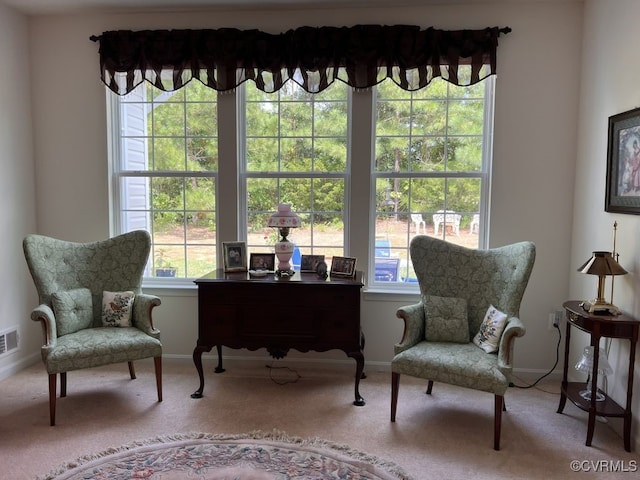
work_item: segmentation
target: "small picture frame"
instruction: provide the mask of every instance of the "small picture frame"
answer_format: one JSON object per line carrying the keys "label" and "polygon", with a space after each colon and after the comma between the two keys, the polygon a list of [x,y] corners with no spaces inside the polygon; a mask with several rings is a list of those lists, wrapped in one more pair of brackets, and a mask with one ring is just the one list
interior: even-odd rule
{"label": "small picture frame", "polygon": [[330,276],[349,277],[355,277],[356,257],[346,257],[334,256],[331,263]]}
{"label": "small picture frame", "polygon": [[250,270],[257,271],[267,271],[272,272],[275,268],[275,253],[251,253],[250,256],[249,266]]}
{"label": "small picture frame", "polygon": [[325,255],[301,255],[301,264],[300,269],[301,273],[316,273],[318,265],[325,260]]}
{"label": "small picture frame", "polygon": [[608,117],[608,140],[606,186],[605,211],[615,213],[631,214],[640,215],[640,107]]}
{"label": "small picture frame", "polygon": [[247,263],[246,242],[223,242],[223,249],[224,271],[227,272],[232,272],[247,271]]}

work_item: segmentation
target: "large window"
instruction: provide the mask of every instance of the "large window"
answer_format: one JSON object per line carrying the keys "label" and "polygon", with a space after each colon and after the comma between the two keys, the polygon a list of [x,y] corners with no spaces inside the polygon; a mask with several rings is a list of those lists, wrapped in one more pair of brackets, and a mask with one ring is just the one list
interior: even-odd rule
{"label": "large window", "polygon": [[[473,248],[485,247],[493,114],[493,76],[472,86],[460,87],[436,78],[426,87],[412,92],[399,88],[393,81],[384,81],[369,91],[356,91],[339,81],[317,94],[308,93],[291,80],[274,93],[265,93],[248,81],[231,92],[219,93],[194,80],[174,92],[165,92],[145,82],[122,98],[109,92],[112,234],[143,228],[151,233],[153,245],[146,277],[174,277],[186,283],[219,267],[221,241],[246,241],[249,253],[272,252],[278,233],[266,224],[279,203],[289,203],[302,220],[302,227],[292,231],[289,238],[298,247],[294,262],[302,255],[324,255],[328,264],[335,255],[351,255],[351,251],[368,252],[368,258],[358,258],[357,268],[367,271],[369,285],[402,289],[416,289],[408,247],[414,234],[427,234]],[[370,199],[353,202],[350,196],[356,181],[370,183]],[[350,237],[365,238],[353,230],[368,224],[368,245],[351,245]],[[353,145],[370,154],[352,155]],[[236,135],[219,135],[230,128]]]}
{"label": "large window", "polygon": [[216,187],[218,164],[217,123],[217,93],[195,81],[174,92],[164,92],[143,83],[123,98],[109,94],[112,139],[111,166],[113,230],[118,233],[139,229],[150,231],[152,238],[152,249],[146,277],[199,277],[215,268],[216,227]]}
{"label": "large window", "polygon": [[374,281],[382,282],[415,281],[408,249],[411,238],[420,233],[438,237],[471,248],[484,247],[482,238],[489,176],[494,77],[469,87],[458,87],[440,79],[435,79],[425,88],[412,92],[400,89],[393,82],[384,82],[377,87],[376,101],[375,148],[373,174],[375,189],[374,262]]}
{"label": "large window", "polygon": [[341,82],[318,94],[308,93],[292,81],[273,94],[262,93],[253,83],[245,84],[240,96],[239,111],[245,113],[240,124],[245,124],[244,150],[240,155],[247,203],[240,208],[247,213],[248,252],[268,251],[276,242],[277,230],[266,227],[268,218],[279,203],[288,203],[301,218],[303,226],[292,231],[289,238],[298,248],[294,263],[298,262],[300,255],[324,255],[328,265],[334,255],[344,256],[345,234],[345,210],[349,161],[348,137],[349,105],[349,88]]}

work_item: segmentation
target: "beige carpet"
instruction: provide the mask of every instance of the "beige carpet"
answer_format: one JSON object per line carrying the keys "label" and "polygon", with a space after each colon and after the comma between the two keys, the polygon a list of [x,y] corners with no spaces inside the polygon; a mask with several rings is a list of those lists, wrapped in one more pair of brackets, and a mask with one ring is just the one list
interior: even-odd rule
{"label": "beige carpet", "polygon": [[[493,451],[493,397],[488,394],[437,384],[431,396],[424,395],[425,382],[402,376],[396,424],[389,422],[390,373],[367,370],[368,377],[361,382],[360,391],[367,403],[364,407],[353,407],[353,369],[300,365],[295,372],[226,362],[227,372],[215,375],[211,359],[206,361],[204,398],[196,400],[189,397],[198,386],[197,374],[190,361],[164,360],[164,402],[157,403],[151,362],[137,362],[137,380],[130,381],[126,365],[68,373],[68,397],[58,400],[57,426],[48,427],[47,375],[39,363],[0,383],[0,479],[32,479],[67,461],[89,454],[154,436],[193,432],[232,434],[277,430],[292,436],[322,438],[394,462],[416,479],[508,479],[631,478],[630,467],[640,463],[639,454],[624,452],[621,438],[606,424],[597,423],[592,447],[585,447],[586,414],[568,402],[564,415],[557,414],[558,386],[556,381],[542,382],[538,386],[554,394],[536,389],[510,389],[506,398],[508,412],[504,413],[501,451]],[[572,472],[570,463],[575,460],[584,462],[585,467],[605,463],[627,470],[616,474]]]}

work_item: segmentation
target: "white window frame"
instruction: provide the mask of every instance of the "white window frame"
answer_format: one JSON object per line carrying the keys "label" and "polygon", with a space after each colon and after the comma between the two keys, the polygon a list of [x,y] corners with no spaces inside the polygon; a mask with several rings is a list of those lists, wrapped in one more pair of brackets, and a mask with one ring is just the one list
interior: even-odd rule
{"label": "white window frame", "polygon": [[[419,287],[417,283],[399,281],[395,282],[375,281],[376,222],[377,214],[376,183],[379,178],[448,178],[452,179],[463,178],[477,178],[481,181],[480,202],[478,207],[479,219],[479,226],[478,249],[487,249],[489,234],[489,219],[491,192],[491,176],[493,153],[493,133],[495,101],[495,75],[483,80],[485,87],[483,127],[483,145],[481,171],[477,172],[379,172],[375,171],[376,154],[375,149],[376,136],[375,127],[376,95],[372,95],[372,115],[374,124],[371,141],[372,145],[369,208],[369,253],[368,260],[369,270],[367,276],[369,291],[392,292],[408,293],[418,291]],[[407,245],[406,254],[407,261],[411,262],[409,250],[409,245]]]}
{"label": "white window frame", "polygon": [[[367,271],[366,291],[414,294],[418,288],[417,284],[400,282],[375,282],[375,256],[376,180],[389,174],[374,171],[375,153],[375,96],[371,89],[356,91],[349,89],[346,173],[332,174],[316,173],[308,176],[327,177],[335,175],[345,181],[344,230],[344,255],[360,257],[356,268]],[[219,172],[191,172],[169,173],[165,175],[209,175],[216,178],[216,251],[218,268],[222,266],[221,246],[223,241],[231,240],[246,241],[247,205],[246,179],[260,174],[246,171],[244,159],[244,146],[245,132],[241,112],[243,97],[239,89],[233,92],[218,93],[218,116],[226,121],[218,121]],[[111,235],[121,233],[123,229],[119,186],[121,149],[119,97],[106,89],[108,141],[108,177],[110,201],[109,224]],[[478,248],[486,248],[488,244],[491,185],[495,75],[485,80],[491,84],[485,95],[483,154],[481,180],[481,195],[479,208],[480,222]],[[191,278],[177,278],[170,281],[145,276],[145,285],[162,288],[173,286],[195,288]],[[235,206],[226,203],[222,209],[223,199],[236,198]],[[274,173],[274,177],[300,176],[300,174]],[[416,177],[416,173],[394,174],[390,176]],[[141,176],[160,176],[165,172],[152,172]],[[353,179],[362,177],[362,181],[354,186]],[[455,178],[456,174],[446,173],[448,177]],[[357,192],[358,198],[352,198],[353,192]],[[364,178],[365,174],[369,176],[369,182]],[[365,220],[368,225],[363,229]],[[458,176],[470,176],[463,173]]]}

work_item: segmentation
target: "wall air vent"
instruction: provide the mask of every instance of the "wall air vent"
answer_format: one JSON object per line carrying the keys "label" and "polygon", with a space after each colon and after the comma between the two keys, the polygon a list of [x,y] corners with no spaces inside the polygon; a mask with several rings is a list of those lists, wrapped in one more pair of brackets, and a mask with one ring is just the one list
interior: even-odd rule
{"label": "wall air vent", "polygon": [[18,350],[18,335],[17,326],[0,332],[0,356],[11,353]]}

